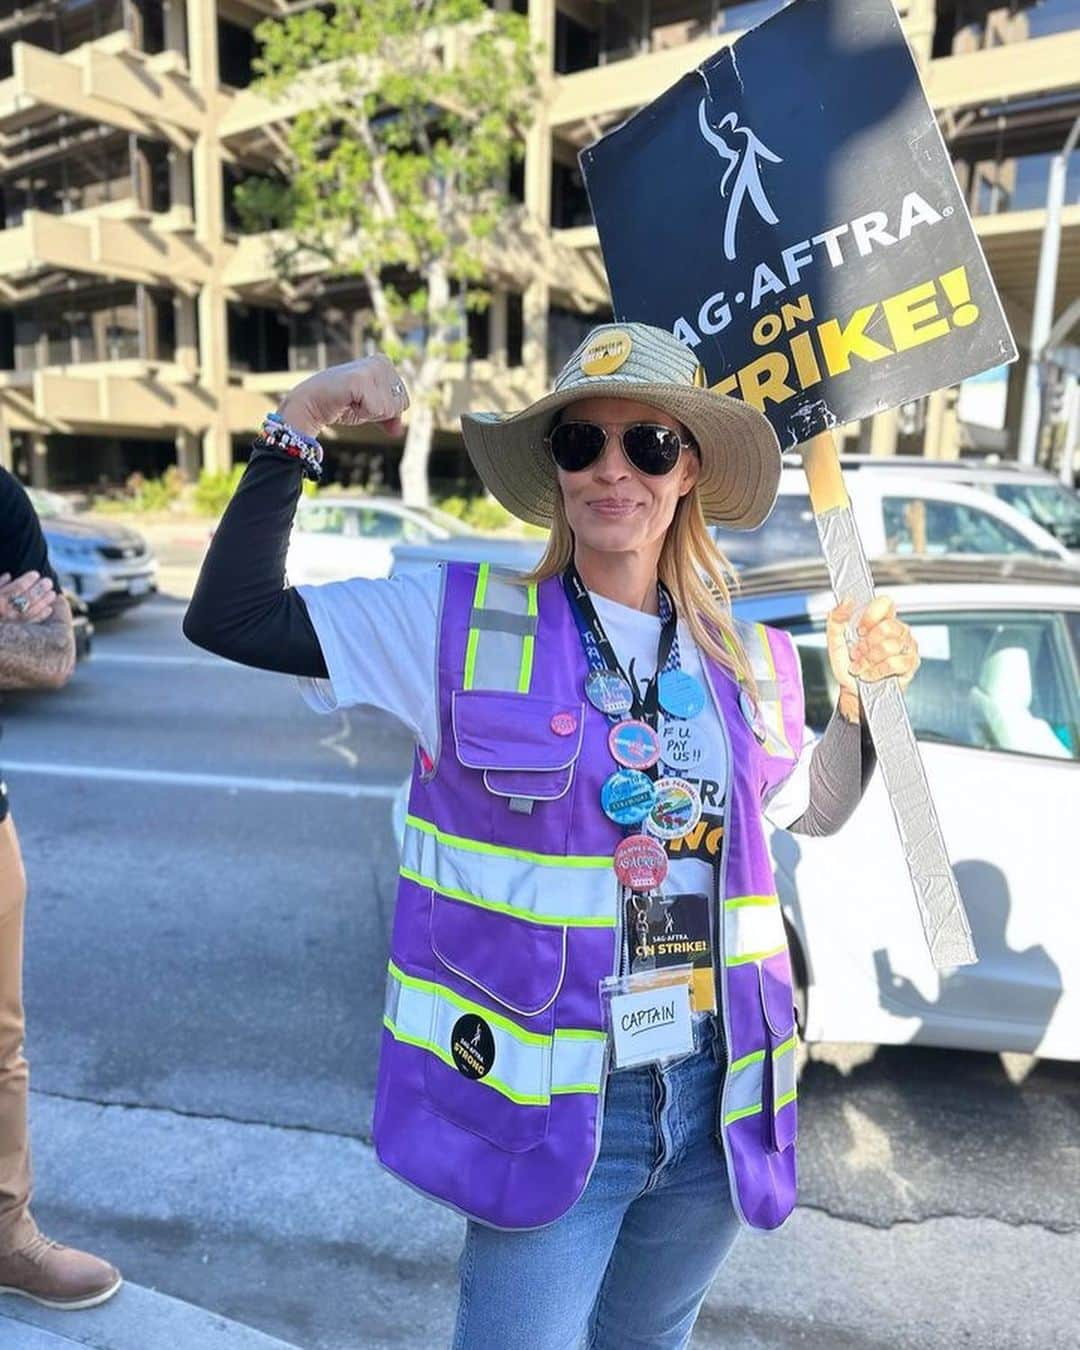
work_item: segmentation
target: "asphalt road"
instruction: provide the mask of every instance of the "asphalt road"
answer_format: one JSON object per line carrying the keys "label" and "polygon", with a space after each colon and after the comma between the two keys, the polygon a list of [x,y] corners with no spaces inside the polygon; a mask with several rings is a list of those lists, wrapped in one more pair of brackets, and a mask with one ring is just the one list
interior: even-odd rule
{"label": "asphalt road", "polygon": [[[227,666],[189,648],[178,631],[182,604],[160,599],[100,629],[94,655],[63,692],[7,699],[1,750],[31,879],[26,972],[39,1220],[63,1240],[91,1245],[117,1260],[131,1279],[222,1312],[310,1350],[447,1344],[460,1221],[386,1177],[372,1160],[369,1125],[395,867],[389,799],[409,768],[406,734],[367,711],[318,718],[304,708],[292,680]],[[779,1236],[741,1242],[708,1299],[695,1347],[1030,1347],[1080,1345],[1080,1068],[1025,1059],[905,1049],[815,1047],[801,1077],[801,1209]]]}

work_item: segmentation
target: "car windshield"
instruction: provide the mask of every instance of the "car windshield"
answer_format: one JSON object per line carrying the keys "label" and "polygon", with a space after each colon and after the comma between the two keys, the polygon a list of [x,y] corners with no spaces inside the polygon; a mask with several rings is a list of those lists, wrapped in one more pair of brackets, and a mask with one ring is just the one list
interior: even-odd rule
{"label": "car windshield", "polygon": [[767,521],[754,531],[728,531],[714,529],[713,534],[720,549],[736,569],[740,570],[798,559],[821,559],[821,549],[809,497],[798,493],[779,495]]}
{"label": "car windshield", "polygon": [[996,483],[993,490],[997,496],[1055,535],[1066,548],[1080,548],[1080,495],[1060,483]]}

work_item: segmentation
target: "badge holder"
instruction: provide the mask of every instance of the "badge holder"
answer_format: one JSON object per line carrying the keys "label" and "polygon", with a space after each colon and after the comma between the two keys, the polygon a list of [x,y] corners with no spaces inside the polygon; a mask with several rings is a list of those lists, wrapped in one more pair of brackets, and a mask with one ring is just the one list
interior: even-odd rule
{"label": "badge holder", "polygon": [[612,1070],[630,1069],[656,1063],[664,1063],[693,1053],[698,1046],[691,1012],[692,966],[682,965],[609,977],[600,982],[600,991],[606,1026],[610,1037]]}

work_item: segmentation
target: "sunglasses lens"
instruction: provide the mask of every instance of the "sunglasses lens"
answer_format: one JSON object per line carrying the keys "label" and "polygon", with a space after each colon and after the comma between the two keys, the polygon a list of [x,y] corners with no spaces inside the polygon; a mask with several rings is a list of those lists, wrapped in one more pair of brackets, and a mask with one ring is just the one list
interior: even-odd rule
{"label": "sunglasses lens", "polygon": [[568,472],[577,472],[586,468],[596,460],[602,451],[606,440],[606,433],[603,427],[590,422],[565,422],[553,428],[548,439],[553,459],[558,467]]}
{"label": "sunglasses lens", "polygon": [[626,428],[622,438],[624,450],[631,463],[643,473],[656,476],[668,473],[678,461],[681,449],[681,442],[678,433],[660,425],[636,424]]}

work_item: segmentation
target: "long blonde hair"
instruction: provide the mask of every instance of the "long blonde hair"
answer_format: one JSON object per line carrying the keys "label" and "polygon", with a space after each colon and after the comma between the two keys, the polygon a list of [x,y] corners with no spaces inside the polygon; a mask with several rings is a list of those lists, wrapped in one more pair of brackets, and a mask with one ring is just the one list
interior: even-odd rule
{"label": "long blonde hair", "polygon": [[[734,569],[708,532],[696,487],[692,487],[679,501],[664,540],[657,572],[673,597],[679,617],[685,621],[700,651],[749,687],[756,701],[758,694],[756,682],[732,616],[730,579],[737,585]],[[567,518],[561,491],[557,491],[550,535],[545,553],[525,581],[536,583],[561,574],[574,555],[574,536]]]}

